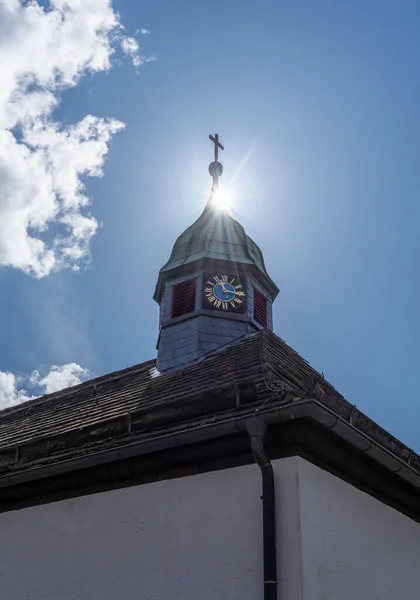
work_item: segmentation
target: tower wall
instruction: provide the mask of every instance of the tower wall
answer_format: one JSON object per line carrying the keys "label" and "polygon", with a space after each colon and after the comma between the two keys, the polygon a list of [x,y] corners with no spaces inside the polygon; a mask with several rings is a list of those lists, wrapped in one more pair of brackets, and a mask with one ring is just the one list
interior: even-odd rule
{"label": "tower wall", "polygon": [[163,371],[168,371],[186,367],[215,350],[219,349],[253,331],[258,331],[252,323],[241,321],[232,321],[219,317],[213,317],[205,315],[197,315],[180,322],[172,324],[161,329],[158,345],[158,370]]}
{"label": "tower wall", "polygon": [[[246,293],[246,309],[244,315],[237,315],[226,312],[210,311],[203,308],[203,270],[195,274],[176,278],[166,283],[160,306],[160,331],[157,345],[158,355],[158,369],[163,372],[184,368],[207,355],[241,338],[262,328],[253,318],[253,299],[254,287],[260,291],[267,299],[267,327],[272,330],[272,299],[265,289],[254,277],[246,275],[245,289]],[[190,279],[196,280],[196,296],[194,312],[173,319],[171,316],[174,286]]]}

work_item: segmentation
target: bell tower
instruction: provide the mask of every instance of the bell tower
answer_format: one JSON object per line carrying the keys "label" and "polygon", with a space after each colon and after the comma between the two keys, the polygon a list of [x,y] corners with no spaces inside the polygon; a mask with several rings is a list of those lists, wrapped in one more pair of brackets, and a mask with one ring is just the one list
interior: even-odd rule
{"label": "bell tower", "polygon": [[202,214],[176,241],[168,261],[160,270],[153,299],[160,305],[157,367],[162,373],[186,367],[207,355],[248,334],[263,328],[273,329],[272,316],[272,304],[279,290],[267,273],[261,250],[245,232],[242,226],[225,211],[218,208],[219,180],[223,172],[223,166],[218,160],[219,149],[224,150],[217,134],[208,136],[214,144],[214,160],[208,168],[213,180],[211,195]]}

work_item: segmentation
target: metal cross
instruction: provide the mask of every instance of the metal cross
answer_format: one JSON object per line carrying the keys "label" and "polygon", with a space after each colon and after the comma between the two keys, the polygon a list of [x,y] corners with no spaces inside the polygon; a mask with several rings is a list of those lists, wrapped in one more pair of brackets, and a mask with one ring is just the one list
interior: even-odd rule
{"label": "metal cross", "polygon": [[219,137],[217,133],[216,133],[214,137],[213,137],[210,133],[209,138],[214,144],[214,158],[217,163],[218,160],[218,152],[219,148],[222,150],[224,150],[224,146],[219,142]]}

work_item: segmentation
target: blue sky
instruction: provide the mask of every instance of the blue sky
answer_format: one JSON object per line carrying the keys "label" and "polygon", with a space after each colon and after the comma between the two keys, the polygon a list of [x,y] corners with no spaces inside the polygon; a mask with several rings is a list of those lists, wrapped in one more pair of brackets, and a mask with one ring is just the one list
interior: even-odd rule
{"label": "blue sky", "polygon": [[[213,156],[208,134],[218,132],[223,143],[224,185],[231,185],[235,200],[232,213],[262,248],[269,273],[281,289],[274,308],[275,332],[317,368],[347,399],[411,447],[420,450],[416,434],[419,415],[417,381],[420,328],[419,229],[420,51],[418,2],[363,1],[344,2],[216,0],[212,3],[162,0],[145,1],[115,0],[113,4],[129,36],[136,35],[142,56],[157,58],[136,70],[126,53],[116,52],[111,70],[88,72],[71,88],[57,93],[60,100],[52,118],[67,127],[88,115],[119,119],[126,127],[111,139],[101,178],[81,176],[92,204],[88,210],[101,225],[91,241],[92,263],[77,272],[64,268],[38,279],[9,264],[0,269],[0,371],[22,375],[73,362],[98,375],[155,357],[158,311],[152,297],[159,269],[167,259],[177,236],[201,214],[212,183],[206,169]],[[151,34],[135,33],[145,27]]]}

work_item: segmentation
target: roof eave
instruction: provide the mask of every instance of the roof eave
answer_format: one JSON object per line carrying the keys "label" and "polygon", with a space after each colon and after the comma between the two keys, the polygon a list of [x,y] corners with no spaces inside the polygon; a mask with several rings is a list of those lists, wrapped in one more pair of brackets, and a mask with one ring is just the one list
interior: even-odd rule
{"label": "roof eave", "polygon": [[[249,419],[253,417],[248,408],[244,409],[241,413],[227,418],[222,415],[208,423],[201,422],[192,426],[182,425],[175,435],[173,429],[156,435],[151,432],[142,435],[136,440],[106,449],[99,449],[89,454],[62,460],[55,464],[35,467],[0,476],[0,488],[9,487],[48,477],[59,475],[73,471],[146,454],[197,443],[233,434],[247,430]],[[354,451],[364,454],[398,478],[420,491],[420,473],[405,462],[315,399],[298,399],[286,405],[268,407],[259,411],[259,416],[267,426],[303,419],[310,419],[322,428],[332,432],[352,447]]]}

